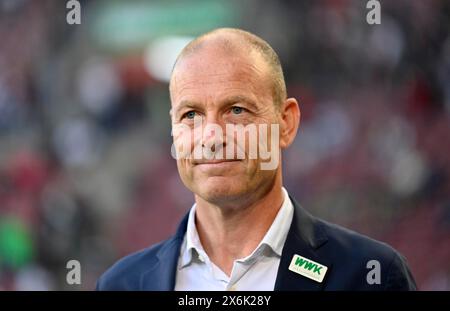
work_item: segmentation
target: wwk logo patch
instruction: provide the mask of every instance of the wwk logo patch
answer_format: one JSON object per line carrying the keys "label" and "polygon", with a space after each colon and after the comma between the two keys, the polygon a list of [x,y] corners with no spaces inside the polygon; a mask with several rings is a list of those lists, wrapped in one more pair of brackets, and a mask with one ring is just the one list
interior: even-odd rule
{"label": "wwk logo patch", "polygon": [[314,261],[296,254],[293,257],[289,267],[289,270],[311,279],[320,283],[322,282],[328,268],[325,266]]}

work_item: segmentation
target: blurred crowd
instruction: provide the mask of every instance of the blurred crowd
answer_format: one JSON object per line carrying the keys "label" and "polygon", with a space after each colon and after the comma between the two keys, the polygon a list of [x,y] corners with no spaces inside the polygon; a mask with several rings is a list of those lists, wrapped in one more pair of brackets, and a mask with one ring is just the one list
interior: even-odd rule
{"label": "blurred crowd", "polygon": [[[168,237],[195,200],[179,181],[175,160],[170,156],[171,141],[168,84],[145,66],[145,46],[134,45],[117,50],[100,43],[91,29],[104,11],[119,1],[81,1],[82,25],[67,25],[65,1],[0,0],[0,290],[92,290],[98,276],[117,259]],[[302,111],[300,130],[294,144],[283,155],[284,185],[307,210],[320,217],[389,243],[405,256],[421,290],[450,290],[450,2],[443,0],[415,0],[381,1],[382,12],[381,25],[367,25],[365,0],[265,1],[246,1],[214,1],[218,10],[226,10],[231,18],[211,25],[239,27],[254,32],[267,40],[279,54],[283,65],[289,96],[298,98]],[[66,263],[73,258],[81,263],[81,285],[68,285]],[[188,21],[206,2],[192,0],[180,20]],[[159,9],[185,1],[147,1]],[[129,14],[146,1],[128,1],[123,4]],[[192,27],[191,37],[208,30],[209,24],[204,29]],[[162,32],[160,36],[178,35],[174,27]]]}

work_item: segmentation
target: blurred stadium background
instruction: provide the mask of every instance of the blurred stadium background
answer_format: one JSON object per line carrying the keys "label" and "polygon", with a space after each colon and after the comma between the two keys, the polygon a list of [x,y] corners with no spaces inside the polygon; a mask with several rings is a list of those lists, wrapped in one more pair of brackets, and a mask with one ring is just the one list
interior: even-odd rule
{"label": "blurred stadium background", "polygon": [[[294,144],[284,155],[285,185],[306,209],[317,215],[391,244],[405,255],[422,290],[450,290],[450,0],[408,0],[382,1],[381,25],[367,25],[366,0],[274,1],[81,1],[81,25],[67,25],[65,0],[0,0],[0,290],[89,290],[94,288],[97,277],[118,258],[169,236],[193,202],[193,197],[180,182],[170,151],[171,143],[167,78],[176,53],[190,38],[216,27],[235,26],[254,32],[267,40],[281,56],[290,96],[299,98],[303,114],[300,132]],[[66,285],[66,264],[71,258],[81,261],[82,286]]]}

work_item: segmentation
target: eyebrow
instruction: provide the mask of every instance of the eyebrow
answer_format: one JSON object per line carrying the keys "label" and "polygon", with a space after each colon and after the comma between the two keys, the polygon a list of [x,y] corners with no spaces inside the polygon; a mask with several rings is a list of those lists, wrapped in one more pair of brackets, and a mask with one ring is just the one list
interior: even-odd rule
{"label": "eyebrow", "polygon": [[177,116],[179,116],[178,115],[182,109],[189,108],[196,108],[201,105],[199,104],[198,103],[186,100],[184,100],[180,102],[180,103],[176,108],[174,112],[174,115]]}
{"label": "eyebrow", "polygon": [[223,102],[224,104],[228,106],[240,102],[245,103],[250,106],[255,110],[258,110],[258,107],[255,102],[251,99],[245,96],[239,95],[235,95],[237,96],[233,96],[226,98]]}

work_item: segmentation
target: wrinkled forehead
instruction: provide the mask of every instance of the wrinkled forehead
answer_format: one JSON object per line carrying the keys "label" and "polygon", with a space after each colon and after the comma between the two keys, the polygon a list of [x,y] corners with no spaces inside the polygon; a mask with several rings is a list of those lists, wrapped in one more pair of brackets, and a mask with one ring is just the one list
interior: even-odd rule
{"label": "wrinkled forehead", "polygon": [[172,102],[187,92],[195,90],[206,90],[207,87],[217,90],[231,88],[238,88],[247,89],[252,92],[261,93],[268,89],[269,77],[267,65],[259,54],[251,51],[237,50],[232,52],[213,46],[207,46],[195,52],[181,58],[174,69],[170,83],[170,90]]}

